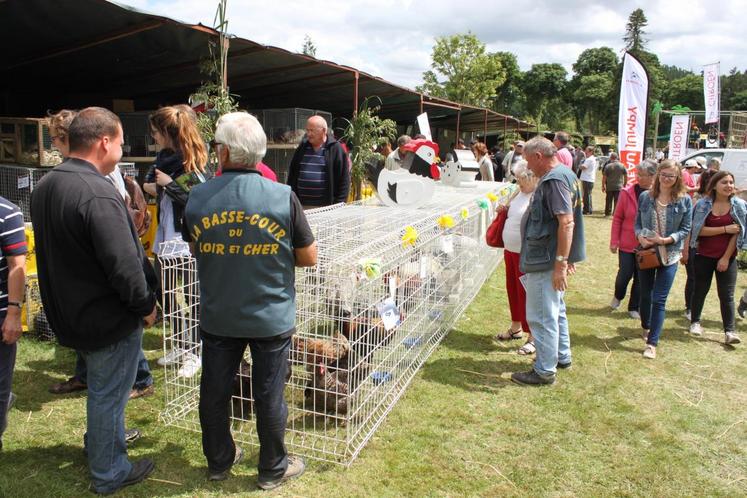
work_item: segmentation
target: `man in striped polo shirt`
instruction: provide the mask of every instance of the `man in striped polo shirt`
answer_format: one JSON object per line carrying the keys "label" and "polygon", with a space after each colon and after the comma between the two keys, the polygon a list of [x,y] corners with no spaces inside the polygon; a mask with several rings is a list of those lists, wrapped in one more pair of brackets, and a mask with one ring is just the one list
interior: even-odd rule
{"label": "man in striped polo shirt", "polygon": [[327,137],[327,122],[321,116],[313,116],[307,120],[306,131],[306,136],[295,152],[290,164],[287,183],[299,199],[304,209],[320,207],[347,201],[350,186],[350,176],[348,156],[341,144],[332,137]]}
{"label": "man in striped polo shirt", "polygon": [[27,249],[23,216],[19,208],[0,196],[0,343],[0,449],[2,449],[2,436],[7,424],[7,413],[10,403],[12,378],[16,354],[16,343],[21,334],[21,310],[25,285],[25,256]]}

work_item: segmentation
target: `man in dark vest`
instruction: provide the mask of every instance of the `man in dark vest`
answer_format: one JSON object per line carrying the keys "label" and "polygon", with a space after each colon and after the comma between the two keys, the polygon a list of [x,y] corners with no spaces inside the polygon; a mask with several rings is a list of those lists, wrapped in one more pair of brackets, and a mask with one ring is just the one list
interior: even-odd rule
{"label": "man in dark vest", "polygon": [[240,112],[223,115],[217,123],[215,139],[222,175],[192,189],[185,213],[184,238],[190,242],[196,259],[200,286],[200,323],[203,352],[199,410],[204,454],[207,459],[209,480],[222,480],[227,478],[233,465],[241,461],[244,452],[234,444],[230,428],[229,405],[232,394],[232,382],[248,344],[252,359],[252,384],[260,445],[258,468],[258,487],[266,490],[276,488],[288,479],[301,475],[305,467],[302,459],[288,455],[284,443],[287,412],[284,391],[292,335],[295,331],[295,266],[315,266],[317,257],[316,244],[299,200],[289,187],[263,178],[256,168],[266,152],[266,136],[259,122],[249,114]]}
{"label": "man in dark vest", "polygon": [[522,221],[522,244],[520,256],[520,270],[525,273],[524,282],[527,297],[526,315],[536,348],[536,359],[532,371],[512,373],[512,381],[529,386],[555,383],[556,368],[569,368],[571,364],[571,350],[564,294],[567,287],[567,276],[575,271],[575,264],[585,258],[585,249],[580,183],[570,168],[561,167],[556,155],[557,148],[546,138],[538,136],[528,141],[524,149],[524,156],[530,169],[539,180],[530,205]]}
{"label": "man in dark vest", "polygon": [[147,282],[143,264],[144,252],[121,195],[106,178],[114,169],[122,154],[123,133],[119,118],[107,109],[92,107],[80,111],[68,129],[69,158],[45,176],[35,188],[32,197],[32,217],[36,246],[39,283],[44,310],[60,344],[80,351],[87,365],[87,448],[89,467],[95,491],[104,494],[113,493],[122,487],[143,481],[153,470],[155,465],[147,458],[130,463],[127,456],[124,423],[124,412],[136,374],[142,344],[143,324],[150,326],[155,321],[156,299]]}

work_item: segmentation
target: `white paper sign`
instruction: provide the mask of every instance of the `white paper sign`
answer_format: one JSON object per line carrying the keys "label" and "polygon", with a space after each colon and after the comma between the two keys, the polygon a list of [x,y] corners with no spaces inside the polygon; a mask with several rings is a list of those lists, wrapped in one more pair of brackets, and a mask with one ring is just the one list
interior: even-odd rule
{"label": "white paper sign", "polygon": [[674,115],[672,119],[669,144],[669,158],[674,160],[679,161],[687,155],[687,148],[689,129],[689,115]]}
{"label": "white paper sign", "polygon": [[23,176],[17,178],[17,187],[18,189],[29,188],[30,186],[30,176]]}
{"label": "white paper sign", "polygon": [[422,279],[426,279],[428,275],[429,261],[429,260],[428,256],[422,256],[420,260],[420,278]]}
{"label": "white paper sign", "polygon": [[720,64],[718,62],[704,66],[703,76],[704,82],[704,95],[706,111],[705,114],[705,124],[719,123],[720,111],[720,95],[719,68]]}
{"label": "white paper sign", "polygon": [[427,140],[432,141],[431,129],[430,129],[428,117],[427,113],[423,113],[417,117],[417,122],[421,133],[425,136]]}
{"label": "white paper sign", "polygon": [[400,313],[395,304],[391,298],[388,298],[376,305],[383,324],[386,331],[390,331],[400,323]]}

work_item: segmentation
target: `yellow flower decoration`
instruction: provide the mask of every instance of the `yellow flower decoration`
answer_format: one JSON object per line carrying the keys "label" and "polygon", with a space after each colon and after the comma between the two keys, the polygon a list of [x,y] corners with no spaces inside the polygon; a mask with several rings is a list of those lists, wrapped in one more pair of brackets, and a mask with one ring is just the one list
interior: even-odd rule
{"label": "yellow flower decoration", "polygon": [[418,237],[418,233],[415,228],[411,226],[405,227],[405,232],[401,239],[403,247],[410,245],[414,246],[416,241]]}
{"label": "yellow flower decoration", "polygon": [[438,218],[437,223],[438,224],[440,228],[445,229],[451,228],[455,226],[455,222],[452,216],[448,215],[443,215]]}
{"label": "yellow flower decoration", "polygon": [[509,189],[507,188],[503,188],[502,190],[501,188],[500,195],[503,197],[507,196],[509,193]]}
{"label": "yellow flower decoration", "polygon": [[460,212],[461,218],[466,220],[469,216],[469,212],[468,208],[464,207],[465,208],[462,208]]}
{"label": "yellow flower decoration", "polygon": [[494,193],[490,192],[485,196],[492,202],[494,202],[498,200],[498,198]]}

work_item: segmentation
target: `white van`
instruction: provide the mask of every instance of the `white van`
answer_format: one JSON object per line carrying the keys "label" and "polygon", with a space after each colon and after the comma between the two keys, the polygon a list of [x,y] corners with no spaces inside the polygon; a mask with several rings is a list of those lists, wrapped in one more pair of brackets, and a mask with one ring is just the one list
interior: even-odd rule
{"label": "white van", "polygon": [[731,149],[714,148],[710,149],[702,149],[694,151],[690,151],[687,156],[679,162],[683,165],[687,160],[702,157],[706,158],[706,164],[711,158],[715,157],[721,160],[721,164],[720,169],[731,172],[734,175],[737,188],[743,190],[747,189],[747,149]]}

